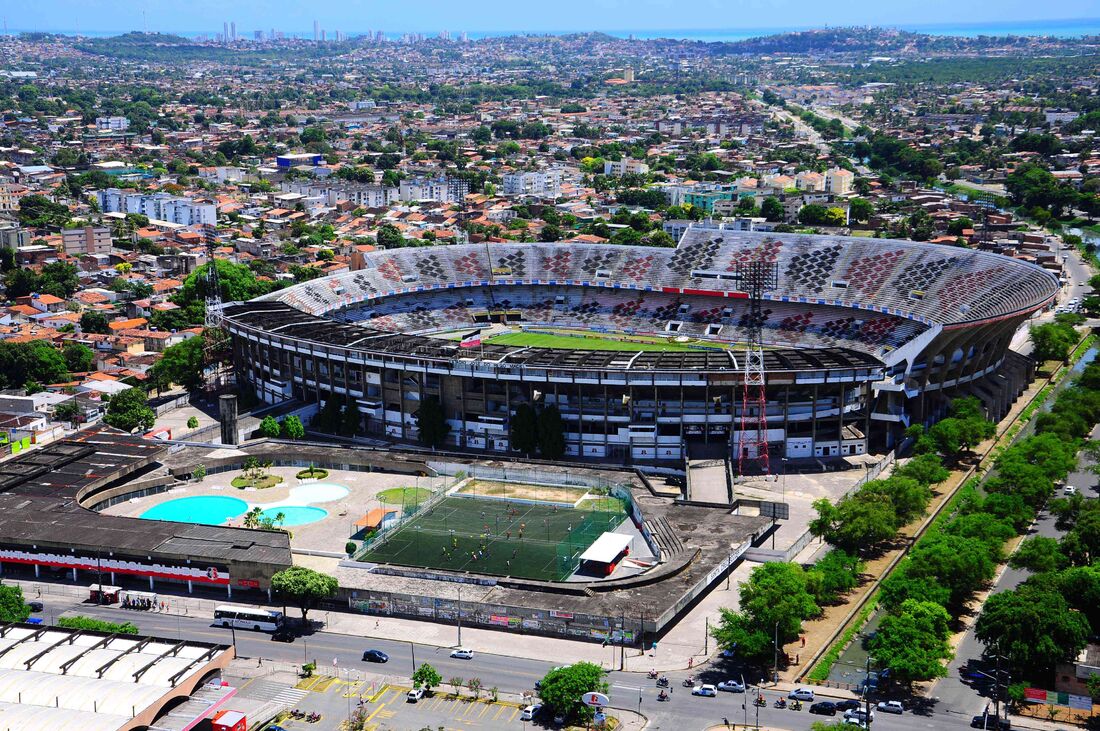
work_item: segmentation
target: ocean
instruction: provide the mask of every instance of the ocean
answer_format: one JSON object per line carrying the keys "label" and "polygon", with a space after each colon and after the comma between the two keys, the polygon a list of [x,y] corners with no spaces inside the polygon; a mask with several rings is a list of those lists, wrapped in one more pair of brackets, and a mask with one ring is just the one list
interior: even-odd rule
{"label": "ocean", "polygon": [[[1079,19],[991,22],[976,23],[900,24],[883,24],[878,26],[940,36],[976,37],[981,36],[1050,36],[1066,38],[1100,35],[1100,18]],[[821,26],[777,26],[766,28],[601,30],[607,34],[623,38],[650,39],[662,38],[711,42],[729,42],[795,31],[809,30]],[[520,35],[560,35],[582,31],[468,31],[467,35],[471,39]],[[46,32],[93,37],[104,37],[118,35],[128,31],[116,30],[51,29]],[[164,31],[187,37],[204,36],[211,37],[220,32],[220,27],[204,31]],[[312,30],[284,31],[288,38],[312,38]],[[406,31],[395,32],[386,31],[386,37],[394,41]],[[415,31],[430,37],[436,35],[439,30],[427,31]],[[353,38],[367,31],[348,31],[348,36]],[[241,38],[251,37],[251,31],[241,31]],[[26,29],[10,29],[11,33],[25,32]],[[460,29],[452,29],[451,36],[455,37]]]}

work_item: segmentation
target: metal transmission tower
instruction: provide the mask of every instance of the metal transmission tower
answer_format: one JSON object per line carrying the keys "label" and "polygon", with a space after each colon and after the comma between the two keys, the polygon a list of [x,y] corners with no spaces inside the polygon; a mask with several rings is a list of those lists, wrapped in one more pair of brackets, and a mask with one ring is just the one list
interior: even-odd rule
{"label": "metal transmission tower", "polygon": [[226,366],[230,355],[230,343],[228,335],[223,325],[223,305],[219,278],[215,262],[215,249],[217,245],[216,231],[211,231],[204,227],[204,233],[208,264],[205,280],[205,315],[203,336],[204,340],[204,372],[206,376],[206,388],[208,392],[218,393],[229,383],[229,370]]}
{"label": "metal transmission tower", "polygon": [[755,459],[763,474],[770,474],[767,435],[765,372],[762,331],[765,317],[763,313],[763,292],[776,289],[778,282],[778,266],[775,262],[756,261],[737,264],[737,271],[742,288],[748,295],[748,311],[746,317],[747,338],[744,359],[744,378],[738,450],[738,474],[745,475],[746,461]]}

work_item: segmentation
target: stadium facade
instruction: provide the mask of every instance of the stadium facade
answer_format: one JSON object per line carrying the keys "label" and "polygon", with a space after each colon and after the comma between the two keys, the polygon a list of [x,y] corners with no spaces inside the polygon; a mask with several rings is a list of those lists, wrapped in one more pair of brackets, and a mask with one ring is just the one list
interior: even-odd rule
{"label": "stadium facade", "polygon": [[[509,419],[519,404],[557,405],[566,421],[567,455],[622,460],[680,460],[697,445],[739,445],[743,360],[736,344],[744,342],[750,309],[737,272],[746,262],[772,262],[778,273],[778,286],[763,295],[768,451],[792,459],[850,455],[890,446],[910,423],[929,422],[943,414],[949,396],[974,392],[993,414],[1004,410],[1026,381],[1029,363],[1008,351],[1010,341],[1021,321],[1052,302],[1060,286],[1055,275],[1032,264],[985,252],[897,240],[688,229],[675,249],[588,244],[481,244],[377,251],[366,256],[363,268],[304,283],[224,309],[238,375],[267,403],[293,398],[319,404],[334,396],[358,406],[364,432],[407,442],[417,439],[415,414],[426,397],[439,398],[451,427],[451,446],[476,452],[509,453]],[[575,334],[668,343],[669,350],[595,350],[590,337],[576,348],[462,342],[460,335],[502,324],[529,333]]]}

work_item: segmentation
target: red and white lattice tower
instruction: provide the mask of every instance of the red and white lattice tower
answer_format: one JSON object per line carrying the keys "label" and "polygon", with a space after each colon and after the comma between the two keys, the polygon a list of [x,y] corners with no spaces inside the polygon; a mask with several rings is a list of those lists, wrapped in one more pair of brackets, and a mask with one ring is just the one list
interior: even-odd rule
{"label": "red and white lattice tower", "polygon": [[767,434],[766,399],[766,379],[762,332],[765,317],[763,313],[763,292],[776,289],[778,282],[778,266],[775,262],[755,261],[738,264],[737,271],[742,289],[748,294],[748,310],[746,318],[746,347],[744,353],[743,388],[738,446],[738,474],[744,476],[748,462],[755,460],[758,469],[752,472],[770,475]]}

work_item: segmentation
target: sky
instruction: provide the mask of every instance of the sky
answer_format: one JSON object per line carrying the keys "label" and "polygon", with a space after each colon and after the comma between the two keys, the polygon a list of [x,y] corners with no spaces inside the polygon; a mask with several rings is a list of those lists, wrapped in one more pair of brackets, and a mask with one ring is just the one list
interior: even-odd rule
{"label": "sky", "polygon": [[236,22],[239,33],[256,29],[311,33],[314,19],[322,28],[352,32],[381,29],[389,32],[412,31],[491,31],[549,32],[554,31],[690,29],[764,29],[856,25],[894,26],[1055,20],[1100,17],[1100,8],[1095,0],[960,0],[843,0],[837,3],[808,0],[421,0],[406,3],[389,0],[89,0],[36,0],[32,2],[0,1],[0,18],[10,29],[79,31],[88,32],[143,30],[143,22],[149,31],[218,32],[224,20]]}

